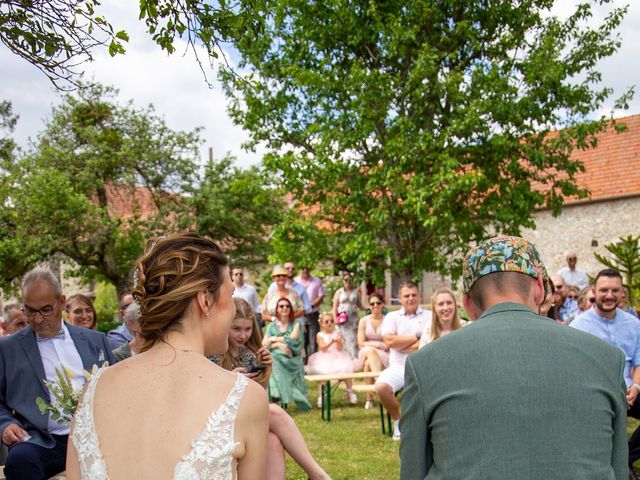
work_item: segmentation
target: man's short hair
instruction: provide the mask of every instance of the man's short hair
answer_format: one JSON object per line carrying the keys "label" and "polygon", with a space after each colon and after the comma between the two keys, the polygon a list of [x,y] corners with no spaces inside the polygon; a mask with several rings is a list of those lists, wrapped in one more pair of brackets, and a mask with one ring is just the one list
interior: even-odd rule
{"label": "man's short hair", "polygon": [[16,309],[20,310],[21,309],[20,305],[19,305],[15,303],[8,303],[10,304],[6,304],[3,309],[3,313],[5,317],[6,318],[11,310]]}
{"label": "man's short hair", "polygon": [[622,283],[622,277],[621,273],[617,270],[613,268],[606,268],[598,272],[594,280],[594,285],[597,284],[598,279],[601,277],[615,278],[619,278]]}
{"label": "man's short hair", "polygon": [[25,274],[22,283],[22,291],[24,294],[25,288],[33,283],[41,282],[42,281],[48,283],[53,288],[56,298],[60,298],[62,294],[61,286],[58,280],[52,272],[48,270],[44,269],[34,269]]}
{"label": "man's short hair", "polygon": [[497,272],[479,278],[473,285],[468,295],[471,299],[483,312],[486,308],[487,297],[491,294],[496,293],[500,295],[511,294],[517,294],[523,301],[527,299],[531,291],[531,287],[535,281],[534,277],[518,272]]}
{"label": "man's short hair", "polygon": [[413,288],[418,289],[418,285],[414,282],[409,280],[405,280],[400,283],[398,291],[399,292],[404,288]]}

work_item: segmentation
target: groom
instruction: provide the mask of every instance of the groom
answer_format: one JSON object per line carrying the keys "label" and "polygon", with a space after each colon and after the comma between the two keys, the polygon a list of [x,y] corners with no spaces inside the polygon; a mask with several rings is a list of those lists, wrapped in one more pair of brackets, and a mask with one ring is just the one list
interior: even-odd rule
{"label": "groom", "polygon": [[36,404],[36,398],[41,397],[50,402],[52,397],[42,380],[55,381],[55,369],[63,366],[74,372],[73,383],[75,388],[81,388],[84,383],[83,370],[91,370],[94,365],[101,365],[106,361],[113,364],[113,358],[104,334],[63,323],[61,314],[65,306],[65,297],[56,278],[48,270],[33,270],[25,275],[22,286],[23,309],[30,325],[0,342],[0,432],[2,443],[10,447],[4,471],[7,480],[40,480],[48,478],[64,470],[69,429],[69,424],[60,425],[49,416],[41,414]]}
{"label": "groom", "polygon": [[405,369],[405,389],[402,401],[401,433],[401,480],[470,478],[500,480],[522,479],[571,480],[627,479],[626,405],[626,387],[623,376],[625,358],[621,351],[592,336],[558,324],[537,314],[547,295],[548,278],[534,245],[519,237],[495,237],[474,247],[465,256],[463,268],[464,308],[475,322],[431,343],[408,358]]}

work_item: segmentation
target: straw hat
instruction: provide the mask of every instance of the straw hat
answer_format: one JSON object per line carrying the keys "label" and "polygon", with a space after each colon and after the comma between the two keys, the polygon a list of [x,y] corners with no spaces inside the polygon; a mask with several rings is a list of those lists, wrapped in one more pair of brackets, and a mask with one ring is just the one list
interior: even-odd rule
{"label": "straw hat", "polygon": [[273,269],[272,274],[271,273],[272,278],[279,275],[284,275],[288,277],[289,273],[284,267],[280,265],[276,265]]}

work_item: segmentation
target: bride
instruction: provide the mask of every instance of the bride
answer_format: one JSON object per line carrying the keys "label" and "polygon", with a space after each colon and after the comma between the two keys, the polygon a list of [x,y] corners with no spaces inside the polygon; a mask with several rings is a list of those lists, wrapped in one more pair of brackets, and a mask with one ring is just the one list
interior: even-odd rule
{"label": "bride", "polygon": [[235,313],[227,258],[212,241],[192,234],[177,234],[158,240],[136,264],[137,279],[133,294],[139,303],[141,312],[140,325],[144,342],[142,353],[106,369],[99,370],[91,379],[76,415],[69,442],[66,470],[67,480],[161,479],[257,479],[265,477],[268,424],[268,408],[265,390],[244,376],[224,370],[207,359],[205,355],[222,354],[228,349],[228,330]]}

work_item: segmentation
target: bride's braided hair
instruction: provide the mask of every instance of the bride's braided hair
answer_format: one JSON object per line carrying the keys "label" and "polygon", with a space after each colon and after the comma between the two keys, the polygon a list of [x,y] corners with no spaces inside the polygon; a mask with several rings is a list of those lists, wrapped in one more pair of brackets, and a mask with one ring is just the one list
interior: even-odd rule
{"label": "bride's braided hair", "polygon": [[223,270],[228,264],[228,260],[217,245],[209,239],[190,233],[168,235],[153,243],[147,242],[144,255],[137,261],[135,272],[136,280],[132,294],[139,304],[141,317],[139,321],[144,344],[140,351],[146,351],[170,331],[181,327],[181,321],[187,308],[198,291],[206,288],[217,299],[218,291],[223,282]]}

